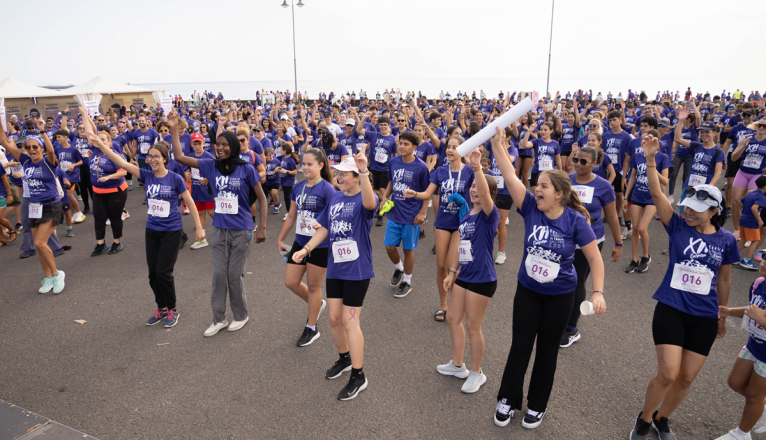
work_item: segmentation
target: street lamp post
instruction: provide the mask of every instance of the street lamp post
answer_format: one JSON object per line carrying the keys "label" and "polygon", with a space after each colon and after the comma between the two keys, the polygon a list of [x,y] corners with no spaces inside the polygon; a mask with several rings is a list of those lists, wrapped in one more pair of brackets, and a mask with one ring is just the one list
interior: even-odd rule
{"label": "street lamp post", "polygon": [[548,98],[549,94],[549,86],[550,72],[551,54],[552,42],[553,20],[553,15],[555,4],[555,0],[552,0],[552,8],[551,23],[551,27],[549,47],[549,52],[548,69],[546,85],[546,99]]}
{"label": "street lamp post", "polygon": [[[296,53],[295,36],[294,13],[294,0],[292,0],[288,6],[287,0],[283,0],[282,7],[284,8],[291,7],[292,17],[293,44],[294,54],[294,71],[295,85],[295,89],[293,93],[297,96],[298,91],[297,82],[297,60]],[[301,0],[299,0],[297,6],[300,7],[304,6]]]}

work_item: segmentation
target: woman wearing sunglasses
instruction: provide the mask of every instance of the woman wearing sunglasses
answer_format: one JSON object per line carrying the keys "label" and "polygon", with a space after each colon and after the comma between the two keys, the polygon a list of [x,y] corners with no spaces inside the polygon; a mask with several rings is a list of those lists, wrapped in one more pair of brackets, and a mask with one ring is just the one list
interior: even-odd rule
{"label": "woman wearing sunglasses", "polygon": [[56,159],[54,149],[44,129],[44,121],[38,121],[38,129],[43,136],[29,135],[25,141],[24,152],[18,149],[15,144],[8,139],[4,131],[0,129],[0,143],[22,166],[24,170],[24,182],[29,189],[30,195],[30,202],[28,206],[29,221],[35,246],[45,277],[38,293],[47,293],[52,290],[55,295],[62,292],[65,286],[65,273],[57,269],[52,250],[48,245],[48,240],[58,224],[64,221],[63,208],[61,202],[63,191],[54,172]]}
{"label": "woman wearing sunglasses", "polygon": [[734,235],[723,228],[726,218],[725,202],[718,188],[705,184],[687,187],[682,205],[687,208],[685,218],[674,211],[664,192],[658,170],[660,144],[655,131],[651,130],[643,135],[642,144],[649,189],[654,205],[669,236],[670,252],[667,271],[653,298],[658,301],[653,317],[652,330],[657,356],[658,371],[647,387],[643,408],[636,419],[630,440],[645,440],[653,427],[661,438],[675,438],[670,429],[668,419],[686,396],[694,379],[702,367],[716,338],[722,338],[726,332],[726,318],[719,320],[719,306],[727,306],[731,285],[730,265],[741,260]]}
{"label": "woman wearing sunglasses", "polygon": [[734,222],[735,231],[739,230],[739,221],[741,214],[742,205],[741,199],[745,197],[746,193],[758,188],[755,182],[757,178],[761,176],[766,168],[766,119],[755,121],[756,129],[754,136],[745,136],[740,139],[738,144],[732,155],[732,161],[742,160],[733,183],[732,190],[732,218]]}

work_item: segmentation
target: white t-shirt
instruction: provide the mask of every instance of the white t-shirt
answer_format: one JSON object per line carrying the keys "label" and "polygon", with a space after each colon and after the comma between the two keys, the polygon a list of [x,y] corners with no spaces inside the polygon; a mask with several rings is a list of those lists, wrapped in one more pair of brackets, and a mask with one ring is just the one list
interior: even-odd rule
{"label": "white t-shirt", "polygon": [[330,132],[337,138],[343,131],[337,124],[333,123],[327,126],[327,127]]}

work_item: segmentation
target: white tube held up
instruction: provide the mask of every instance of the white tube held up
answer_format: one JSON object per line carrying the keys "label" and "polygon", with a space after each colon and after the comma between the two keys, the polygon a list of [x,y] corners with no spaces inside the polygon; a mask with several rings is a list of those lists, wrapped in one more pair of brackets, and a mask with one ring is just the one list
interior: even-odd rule
{"label": "white tube held up", "polygon": [[505,128],[525,114],[533,109],[534,105],[531,99],[527,97],[512,108],[503,114],[467,140],[456,149],[461,157],[464,156],[484,143],[496,134],[496,127]]}

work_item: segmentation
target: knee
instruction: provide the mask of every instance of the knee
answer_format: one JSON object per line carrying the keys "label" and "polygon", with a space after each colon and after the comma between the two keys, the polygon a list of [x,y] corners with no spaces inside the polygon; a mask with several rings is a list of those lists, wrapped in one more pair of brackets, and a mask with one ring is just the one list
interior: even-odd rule
{"label": "knee", "polygon": [[289,277],[285,274],[284,281],[285,285],[288,289],[293,290],[297,289],[299,286],[301,282],[301,280],[296,277]]}
{"label": "knee", "polygon": [[455,312],[451,312],[450,310],[447,310],[446,316],[446,320],[449,326],[452,327],[459,326],[462,322],[463,316]]}
{"label": "knee", "polygon": [[344,320],[340,319],[344,322],[342,322],[343,327],[347,333],[355,330],[359,327],[356,320],[347,319],[349,320]]}
{"label": "knee", "polygon": [[342,316],[339,314],[330,314],[329,317],[330,325],[333,327],[337,327],[341,325]]}
{"label": "knee", "polygon": [[481,321],[477,322],[473,320],[466,319],[466,329],[470,337],[471,336],[476,336],[481,335],[482,331],[482,325]]}
{"label": "knee", "polygon": [[43,240],[39,238],[38,238],[34,240],[34,242],[35,248],[39,250],[44,248],[47,247],[47,240]]}
{"label": "knee", "polygon": [[678,372],[674,371],[659,371],[656,377],[661,386],[668,387],[674,383],[678,377]]}

